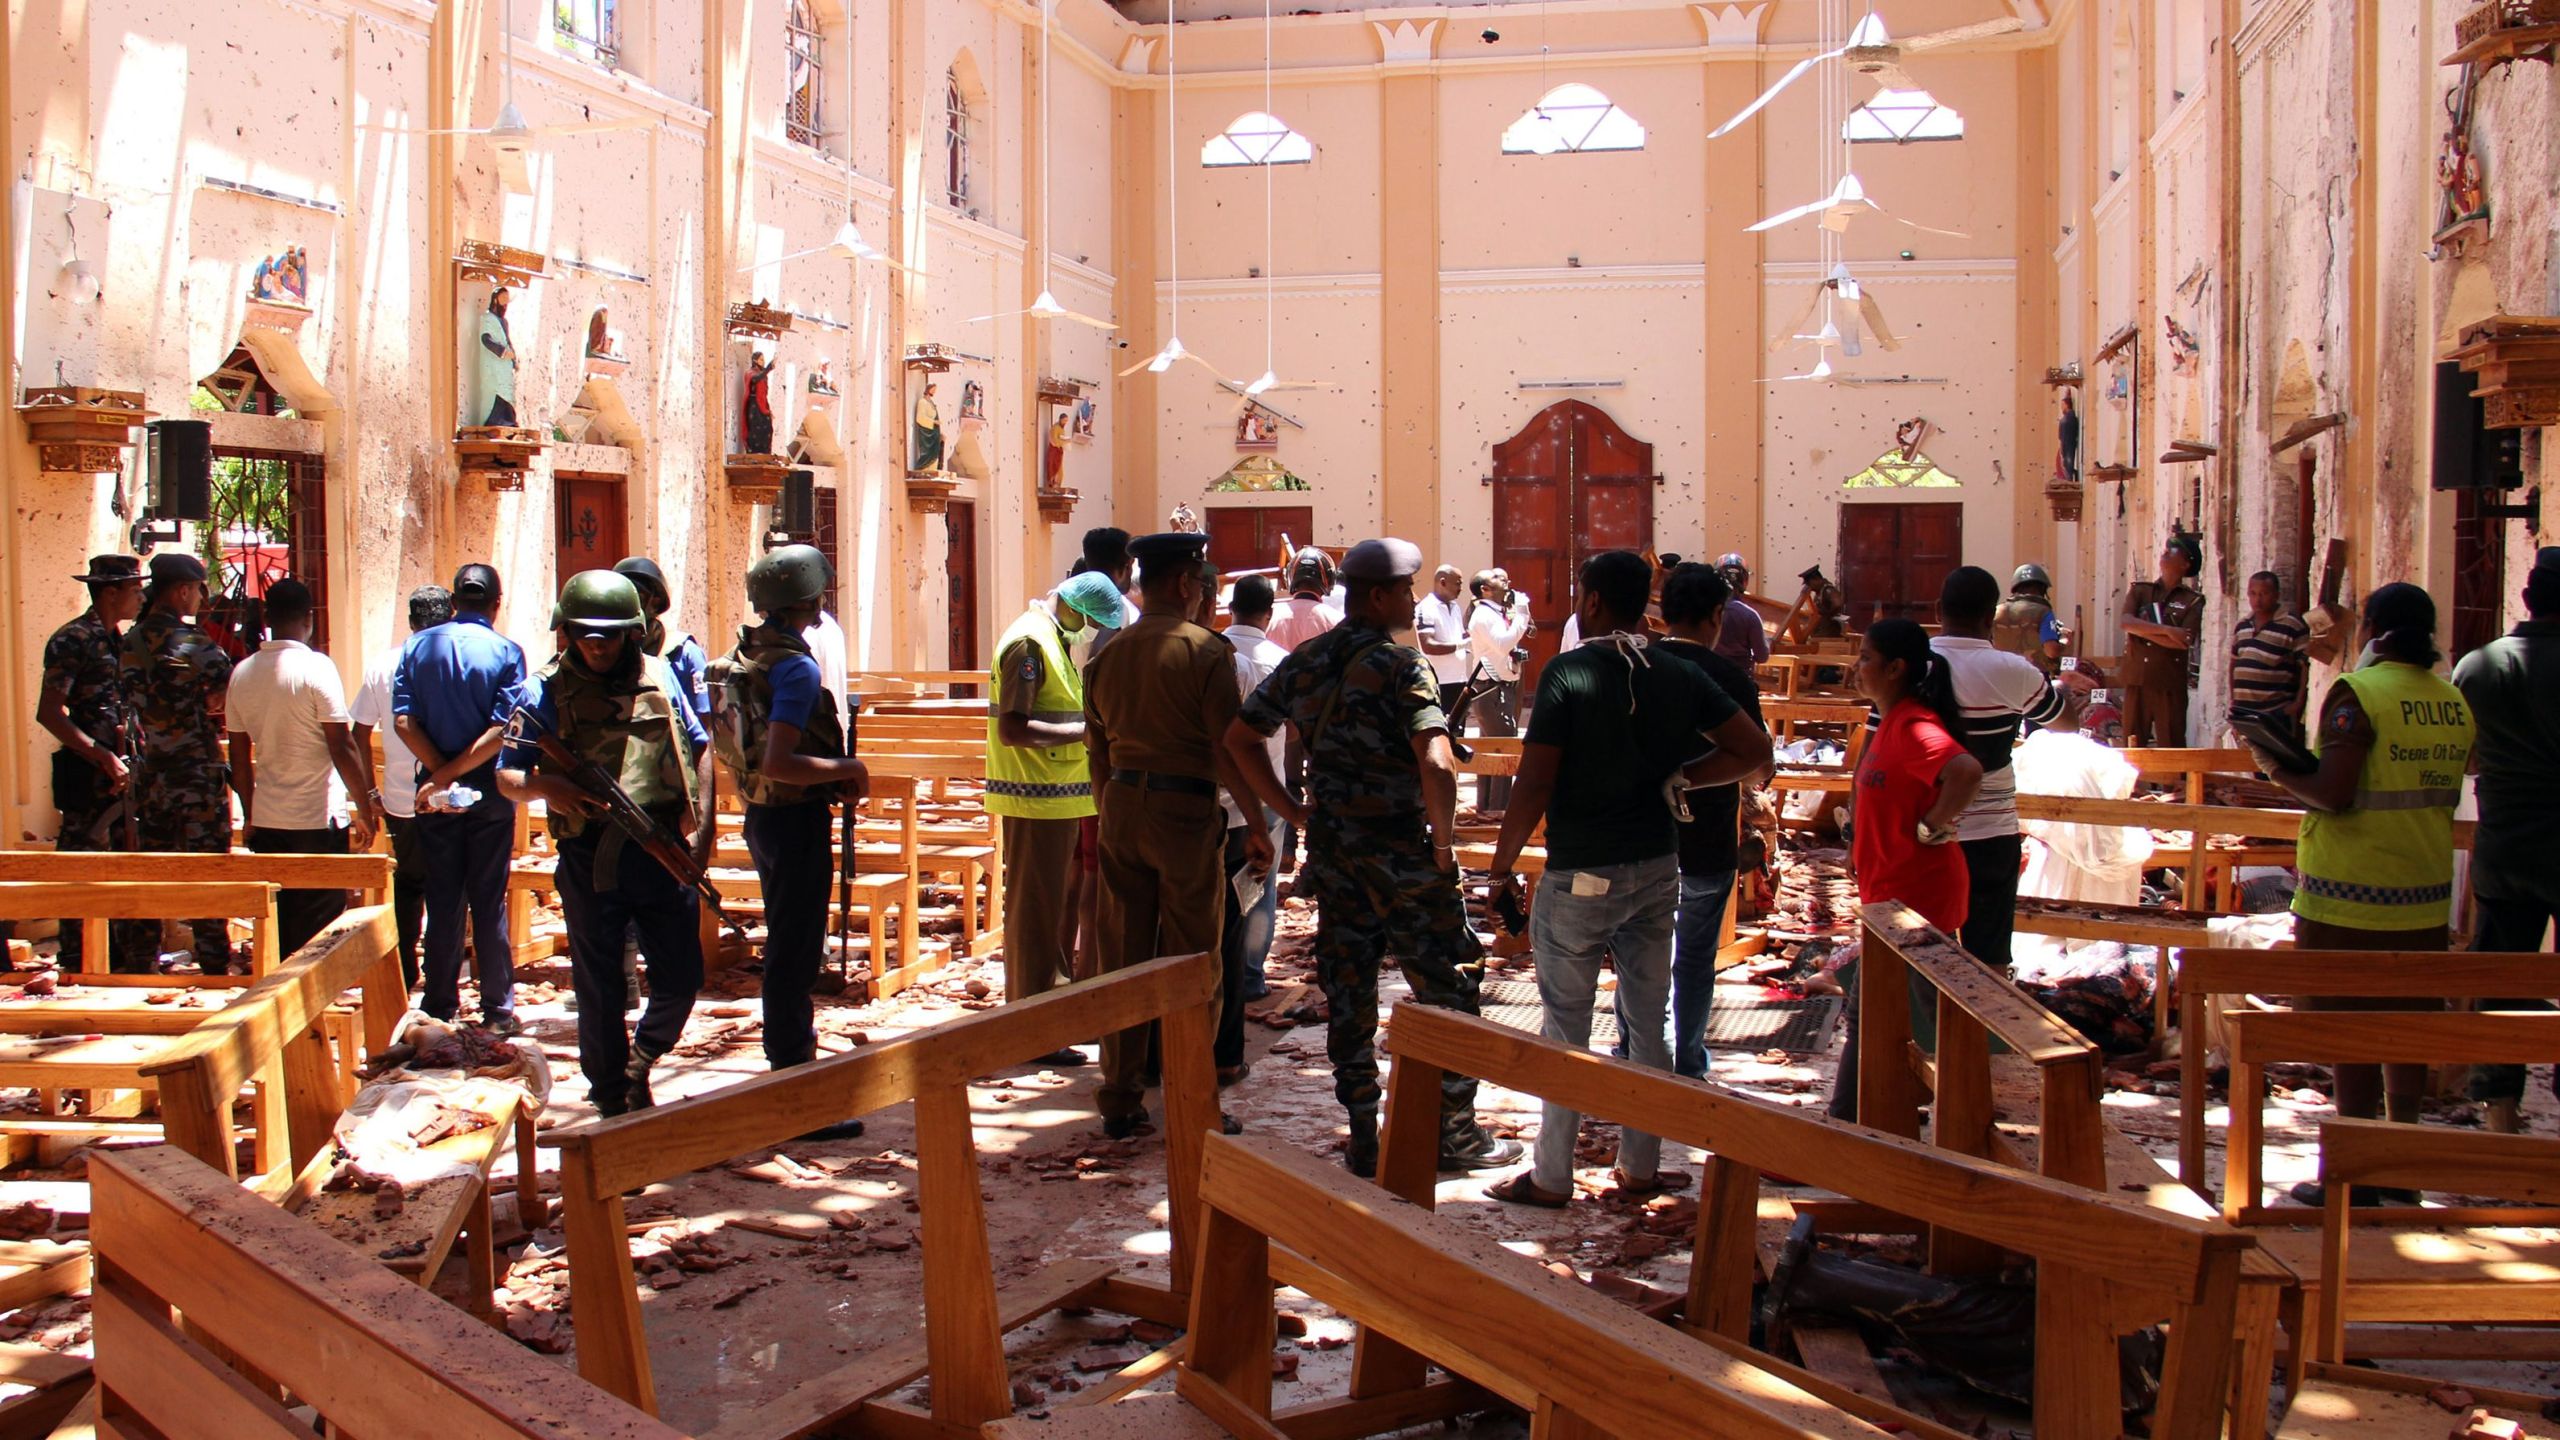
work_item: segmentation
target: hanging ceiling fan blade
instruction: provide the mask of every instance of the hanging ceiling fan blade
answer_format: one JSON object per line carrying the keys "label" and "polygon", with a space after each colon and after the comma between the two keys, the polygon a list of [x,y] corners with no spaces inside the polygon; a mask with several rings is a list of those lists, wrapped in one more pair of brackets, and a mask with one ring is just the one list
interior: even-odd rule
{"label": "hanging ceiling fan blade", "polygon": [[1029,310],[1016,310],[972,317],[962,322],[964,324],[979,324],[1037,313]]}
{"label": "hanging ceiling fan blade", "polygon": [[1903,91],[1916,91],[1925,89],[1897,64],[1883,64],[1868,72],[1869,76],[1885,89]]}
{"label": "hanging ceiling fan blade", "polygon": [[1823,282],[1817,282],[1812,288],[1812,294],[1803,310],[1794,321],[1782,328],[1769,344],[1768,350],[1773,353],[1791,340],[1804,338],[1802,333],[1819,308],[1827,285]]}
{"label": "hanging ceiling fan blade", "polygon": [[1747,227],[1745,234],[1766,231],[1827,210],[1835,203],[1831,197],[1827,197],[1775,214]]}
{"label": "hanging ceiling fan blade", "polygon": [[1861,291],[1856,302],[1859,316],[1880,347],[1888,352],[1900,349],[1900,343],[1890,330],[1880,306],[1872,296]]}
{"label": "hanging ceiling fan blade", "polygon": [[1150,368],[1159,360],[1165,358],[1162,351],[1142,359],[1117,373],[1120,378],[1125,378]]}
{"label": "hanging ceiling fan blade", "polygon": [[1087,326],[1104,331],[1115,331],[1119,328],[1115,322],[1073,310],[1062,310],[1050,318],[1063,320]]}
{"label": "hanging ceiling fan blade", "polygon": [[658,117],[650,115],[639,115],[616,120],[590,121],[536,125],[532,129],[537,136],[569,136],[655,128],[660,122]]}
{"label": "hanging ceiling fan blade", "polygon": [[2025,29],[2025,20],[2015,17],[2008,17],[1897,40],[1896,47],[1907,53],[1927,50],[1989,38]]}
{"label": "hanging ceiling fan blade", "polygon": [[1815,66],[1825,61],[1837,58],[1846,52],[1843,48],[1817,54],[1799,62],[1777,81],[1741,111],[1709,134],[1708,139],[1718,138],[1733,130],[1772,101],[1777,95]]}
{"label": "hanging ceiling fan blade", "polygon": [[1868,206],[1882,216],[1909,228],[1927,233],[1953,238],[1971,238],[1970,233],[1925,225],[1899,216],[1870,201]]}
{"label": "hanging ceiling fan blade", "polygon": [[452,128],[416,128],[403,126],[362,124],[358,128],[382,133],[421,136],[485,135],[493,132],[490,127]]}

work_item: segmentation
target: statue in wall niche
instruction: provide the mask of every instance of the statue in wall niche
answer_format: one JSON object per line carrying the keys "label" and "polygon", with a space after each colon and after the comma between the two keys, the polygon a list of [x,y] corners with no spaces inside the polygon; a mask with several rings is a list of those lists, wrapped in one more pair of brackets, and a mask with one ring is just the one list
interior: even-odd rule
{"label": "statue in wall niche", "polygon": [[937,387],[928,378],[924,383],[914,408],[912,424],[912,453],[910,473],[922,475],[938,473],[944,469],[944,440],[938,408],[933,398]]}
{"label": "statue in wall niche", "polygon": [[2200,353],[2200,343],[2194,331],[2182,325],[2172,316],[2163,316],[2167,345],[2173,374],[2195,374]]}
{"label": "statue in wall niche", "polygon": [[1063,466],[1069,421],[1066,412],[1062,409],[1054,413],[1044,444],[1042,488],[1052,491],[1063,490]]}
{"label": "statue in wall niche", "polygon": [[772,454],[774,423],[769,387],[773,359],[766,351],[751,352],[743,396],[740,439],[743,454]]}
{"label": "statue in wall niche", "polygon": [[2058,449],[2054,479],[2076,485],[2081,483],[2080,434],[2081,424],[2073,395],[2066,390],[2062,395],[2062,412],[2058,425]]}
{"label": "statue in wall niche", "polygon": [[473,423],[482,426],[509,427],[517,425],[516,396],[517,353],[512,344],[507,317],[512,291],[502,287],[493,290],[479,325]]}
{"label": "statue in wall niche", "polygon": [[837,396],[839,392],[831,377],[831,361],[822,361],[807,375],[806,388],[812,395]]}
{"label": "statue in wall niche", "polygon": [[608,307],[599,306],[590,316],[584,354],[590,358],[614,361],[628,360],[621,350],[619,333],[610,328]]}
{"label": "statue in wall niche", "polygon": [[289,247],[274,256],[262,258],[253,274],[249,297],[253,301],[283,304],[301,304],[307,296],[307,262],[303,247]]}
{"label": "statue in wall niche", "polygon": [[1277,432],[1268,416],[1257,406],[1248,404],[1238,419],[1236,445],[1241,450],[1276,450],[1278,441]]}
{"label": "statue in wall niche", "polygon": [[1206,533],[1195,511],[1185,502],[1178,501],[1169,515],[1168,528],[1171,532],[1194,534]]}
{"label": "statue in wall niche", "polygon": [[1069,439],[1075,443],[1088,444],[1094,439],[1096,414],[1096,408],[1091,398],[1079,398],[1073,408],[1073,417],[1069,432]]}
{"label": "statue in wall niche", "polygon": [[966,380],[962,387],[959,420],[964,426],[983,425],[987,418],[984,386],[974,380]]}

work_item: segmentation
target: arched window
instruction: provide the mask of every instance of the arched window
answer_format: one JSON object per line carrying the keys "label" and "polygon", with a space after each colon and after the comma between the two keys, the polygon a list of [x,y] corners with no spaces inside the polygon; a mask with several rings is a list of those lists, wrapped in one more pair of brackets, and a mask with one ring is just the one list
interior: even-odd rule
{"label": "arched window", "polygon": [[969,92],[960,67],[956,64],[948,74],[946,94],[946,201],[953,209],[965,211],[971,208],[972,198],[971,174],[971,147],[974,122]]}
{"label": "arched window", "polygon": [[1645,134],[1643,126],[1596,89],[1576,83],[1556,87],[1504,131],[1502,153],[1550,155],[1558,152],[1630,151],[1643,149]]}
{"label": "arched window", "polygon": [[1925,90],[1902,90],[1887,88],[1849,114],[1843,125],[1843,138],[1853,143],[1904,143],[1919,141],[1962,139],[1964,132],[1962,115],[1938,102]]}
{"label": "arched window", "polygon": [[1253,111],[1242,116],[1204,144],[1201,154],[1201,165],[1213,167],[1309,163],[1312,158],[1312,144],[1274,115]]}
{"label": "arched window", "polygon": [[814,0],[789,0],[785,15],[786,64],[785,132],[791,141],[814,148],[824,148],[824,99],[826,56],[824,21]]}
{"label": "arched window", "polygon": [[586,62],[614,68],[619,60],[617,0],[548,0],[552,15],[552,40],[557,48]]}

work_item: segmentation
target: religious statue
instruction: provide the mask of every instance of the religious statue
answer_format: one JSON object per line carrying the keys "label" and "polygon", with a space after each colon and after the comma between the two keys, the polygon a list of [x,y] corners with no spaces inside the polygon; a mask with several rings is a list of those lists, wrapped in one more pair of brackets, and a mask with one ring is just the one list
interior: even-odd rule
{"label": "religious statue", "polygon": [[613,361],[627,360],[621,349],[619,334],[610,327],[608,307],[598,306],[591,315],[584,350],[585,355],[590,358]]}
{"label": "religious statue", "polygon": [[1062,482],[1065,447],[1069,422],[1065,410],[1055,412],[1045,440],[1042,488],[1055,492],[1064,488]]}
{"label": "religious statue", "polygon": [[1168,522],[1169,531],[1177,533],[1198,534],[1205,533],[1204,528],[1195,511],[1185,502],[1177,501],[1170,514]]}
{"label": "religious statue", "polygon": [[963,384],[959,419],[964,427],[983,426],[987,419],[984,387],[976,380],[965,380]]}
{"label": "religious statue", "polygon": [[1258,407],[1248,404],[1238,419],[1236,444],[1239,449],[1271,450],[1277,448],[1277,437],[1268,417]]}
{"label": "religious statue", "polygon": [[821,360],[806,378],[806,389],[811,395],[835,396],[839,393],[831,377],[831,361]]}
{"label": "religious statue", "polygon": [[509,427],[517,425],[516,398],[516,373],[518,357],[512,343],[507,317],[512,292],[503,286],[493,290],[479,324],[473,415],[475,425]]}
{"label": "religious statue", "polygon": [[2062,412],[2058,425],[2059,444],[2054,477],[2056,481],[2077,485],[2081,482],[2080,434],[2081,426],[2074,397],[2066,391],[2062,396]]}
{"label": "religious statue", "polygon": [[935,385],[927,379],[914,407],[912,427],[912,459],[909,473],[921,475],[939,473],[944,467],[944,441],[938,409],[934,401]]}
{"label": "religious statue", "polygon": [[769,380],[773,362],[769,353],[754,350],[751,355],[746,377],[742,409],[741,446],[744,454],[772,454],[774,421],[769,391]]}
{"label": "religious statue", "polygon": [[307,262],[303,247],[289,247],[272,257],[262,258],[253,275],[249,298],[260,303],[302,304],[307,294]]}
{"label": "religious statue", "polygon": [[2173,374],[2194,374],[2196,369],[2201,346],[2193,330],[2181,325],[2173,316],[2163,316]]}
{"label": "religious statue", "polygon": [[1094,439],[1096,414],[1096,408],[1092,399],[1080,397],[1075,404],[1068,438],[1077,443],[1088,444]]}
{"label": "religious statue", "polygon": [[2442,229],[2486,214],[2485,186],[2481,162],[2473,149],[2466,118],[2445,133],[2437,170],[2437,180],[2443,194]]}

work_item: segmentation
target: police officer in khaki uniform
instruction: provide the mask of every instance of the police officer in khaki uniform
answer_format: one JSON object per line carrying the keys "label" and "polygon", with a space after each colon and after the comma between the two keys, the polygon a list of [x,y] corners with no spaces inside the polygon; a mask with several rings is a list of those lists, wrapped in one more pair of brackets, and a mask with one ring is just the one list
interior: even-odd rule
{"label": "police officer in khaki uniform", "polygon": [[[704,974],[697,894],[600,814],[601,801],[566,776],[552,772],[533,739],[517,735],[502,754],[496,781],[510,801],[544,800],[558,852],[557,883],[566,921],[578,1013],[580,1062],[598,1112],[607,1117],[651,1106],[650,1069],[679,1040]],[[680,835],[706,840],[709,820],[696,761],[709,742],[669,665],[639,643],[646,623],[641,595],[631,580],[612,571],[590,570],[570,578],[558,610],[566,647],[529,682],[517,723],[557,735],[569,750],[598,764],[622,785],[634,803]],[[622,938],[636,927],[647,968],[648,1002],[635,1036],[626,1035],[623,1018],[628,997]]]}
{"label": "police officer in khaki uniform", "polygon": [[[1206,536],[1168,531],[1132,542],[1140,567],[1141,615],[1095,660],[1085,681],[1085,735],[1100,822],[1100,910],[1096,956],[1106,974],[1163,955],[1215,951],[1220,945],[1226,828],[1219,786],[1245,793],[1220,742],[1241,707],[1231,645],[1190,618],[1216,583],[1203,570]],[[1141,1026],[1105,1037],[1098,1103],[1107,1135],[1133,1135],[1148,1119],[1143,1103],[1149,1030]],[[1267,834],[1247,833],[1248,862],[1267,871],[1272,854]]]}
{"label": "police officer in khaki uniform", "polygon": [[2125,649],[2124,739],[2128,746],[2182,747],[2188,744],[2188,707],[2193,649],[2202,629],[2204,599],[2189,581],[2200,567],[2200,546],[2193,537],[2174,533],[2160,554],[2160,579],[2131,585],[2122,608]]}

